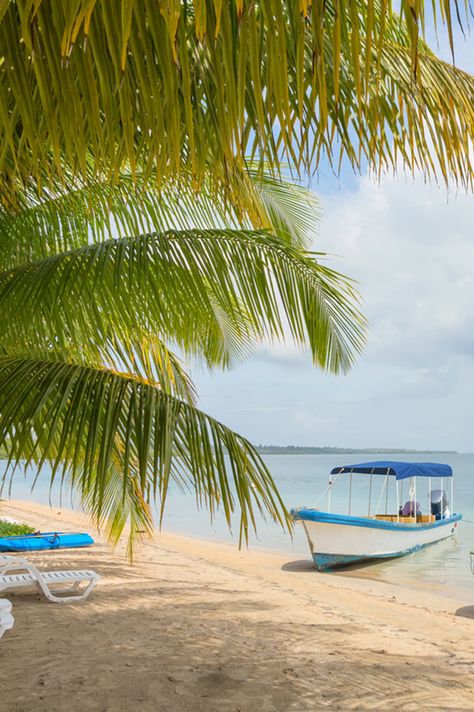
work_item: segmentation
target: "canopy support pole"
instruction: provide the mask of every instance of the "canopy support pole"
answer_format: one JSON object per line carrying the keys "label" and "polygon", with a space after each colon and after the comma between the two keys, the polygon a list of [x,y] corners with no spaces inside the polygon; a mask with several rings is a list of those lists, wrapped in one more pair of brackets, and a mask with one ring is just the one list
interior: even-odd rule
{"label": "canopy support pole", "polygon": [[348,511],[349,517],[351,514],[351,508],[352,488],[352,476],[353,478],[352,469],[350,473],[349,484],[349,504]]}
{"label": "canopy support pole", "polygon": [[333,481],[331,475],[329,480],[328,487],[328,499],[327,510],[329,514],[331,511],[331,493]]}
{"label": "canopy support pole", "polygon": [[453,501],[454,497],[453,478],[451,478],[451,497],[450,507],[451,516],[454,512],[454,503]]}
{"label": "canopy support pole", "polygon": [[387,515],[388,511],[388,495],[389,475],[389,469],[387,469],[386,482],[385,510],[385,514]]}
{"label": "canopy support pole", "polygon": [[441,478],[441,504],[440,519],[443,519],[444,517],[443,498],[444,489],[443,488],[444,478]]}
{"label": "canopy support pole", "polygon": [[417,515],[416,508],[417,510],[416,493],[416,477],[413,478],[414,486],[414,509],[413,507],[414,512],[415,524],[417,523]]}
{"label": "canopy support pole", "polygon": [[399,487],[399,481],[397,480],[395,480],[396,491],[397,503],[397,523],[399,523],[400,515],[400,506]]}
{"label": "canopy support pole", "polygon": [[[430,517],[431,515],[431,477],[429,477],[428,480],[428,513]],[[430,521],[429,518],[428,521]]]}
{"label": "canopy support pole", "polygon": [[384,478],[383,482],[379,497],[377,501],[376,507],[375,510],[375,517],[379,513],[381,504],[385,490],[387,486],[388,474]]}
{"label": "canopy support pole", "polygon": [[369,489],[368,508],[368,517],[370,517],[371,507],[372,484],[372,482],[373,475],[371,472],[370,476],[369,485]]}

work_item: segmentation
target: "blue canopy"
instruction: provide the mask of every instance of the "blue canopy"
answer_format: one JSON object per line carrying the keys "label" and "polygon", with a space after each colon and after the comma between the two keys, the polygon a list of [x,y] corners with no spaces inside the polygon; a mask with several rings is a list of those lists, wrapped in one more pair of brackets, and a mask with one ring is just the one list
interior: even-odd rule
{"label": "blue canopy", "polygon": [[350,472],[363,474],[386,475],[394,476],[398,480],[414,477],[436,477],[441,478],[453,476],[452,469],[449,465],[437,463],[405,462],[395,461],[375,461],[358,464],[336,467],[331,470],[331,474],[336,474],[344,472],[350,473]]}

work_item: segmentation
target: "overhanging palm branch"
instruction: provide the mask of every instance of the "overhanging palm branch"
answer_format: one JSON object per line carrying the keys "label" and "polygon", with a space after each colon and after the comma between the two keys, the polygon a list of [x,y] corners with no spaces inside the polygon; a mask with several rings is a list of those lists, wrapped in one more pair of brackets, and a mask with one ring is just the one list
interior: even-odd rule
{"label": "overhanging palm branch", "polygon": [[[92,162],[94,175],[114,182],[125,167],[142,171],[158,189],[166,178],[188,180],[195,188],[203,185],[210,168],[238,199],[236,179],[249,153],[276,170],[283,155],[298,169],[315,170],[324,155],[337,170],[344,154],[357,169],[367,162],[374,168],[395,167],[400,158],[409,169],[450,176],[467,185],[472,183],[472,165],[469,151],[474,132],[473,78],[434,58],[419,36],[425,2],[402,0],[400,19],[389,0],[330,0],[326,3],[286,0],[246,0],[224,3],[213,0],[133,0],[113,3],[106,0],[36,0],[5,0],[0,7],[0,178],[2,199],[7,206],[15,205],[26,184],[39,192],[48,185],[69,181],[70,171],[88,181]],[[459,6],[449,0],[434,0],[451,34],[453,10]],[[432,126],[436,128],[438,166],[431,161]]]}
{"label": "overhanging palm branch", "polygon": [[[127,407],[127,394],[117,384],[130,383],[142,393],[152,389],[161,403],[173,404],[191,422],[192,444],[199,448],[200,433],[192,418],[206,418],[194,408],[194,388],[169,343],[213,366],[226,364],[263,337],[278,338],[288,329],[297,343],[310,346],[315,363],[334,371],[346,370],[363,344],[364,321],[356,307],[357,298],[351,282],[325,266],[302,248],[315,228],[317,202],[305,191],[249,169],[241,178],[253,207],[243,214],[237,205],[214,206],[211,190],[205,191],[197,208],[195,193],[181,193],[177,201],[175,186],[163,187],[159,196],[125,175],[114,185],[95,183],[68,194],[61,190],[40,199],[26,191],[20,212],[0,214],[1,265],[9,268],[0,272],[0,362],[6,364],[5,379],[0,378],[0,422],[6,423],[5,440],[12,462],[31,460],[40,472],[43,459],[52,464],[54,478],[59,477],[77,492],[83,505],[100,525],[106,524],[111,542],[116,542],[128,520],[130,524],[129,552],[132,556],[138,535],[151,532],[153,517],[148,489],[137,454],[127,445],[129,434],[117,430],[108,461],[86,458],[86,445],[74,449],[74,465],[69,454],[57,449],[63,414],[70,423],[81,404],[71,400],[74,379],[79,377],[86,405],[92,396],[88,385],[108,381],[92,420],[97,424],[108,404],[109,385],[116,399],[114,408]],[[258,455],[247,442],[220,426],[212,431],[212,450],[204,443],[207,455],[214,456],[220,487],[229,490],[229,471],[250,479],[267,470]],[[23,430],[8,421],[8,413],[2,409],[2,397],[10,398],[12,358],[27,380],[35,378],[38,409],[54,399],[48,415],[40,415],[41,438],[21,403],[31,392],[18,390],[14,416],[26,423]],[[199,503],[213,509],[220,503],[229,519],[233,504],[214,491],[206,492],[201,481],[193,483],[193,461],[173,447],[168,451],[170,472],[177,473],[186,461],[186,479],[173,474],[174,482],[194,486]],[[205,226],[220,225],[227,218],[235,225],[269,224],[271,232],[225,228],[173,230],[130,237],[133,231],[150,225],[171,226],[194,222]],[[167,422],[163,437],[174,442],[184,431],[180,420],[157,420],[155,438]],[[146,429],[150,414],[142,408],[134,411],[134,427]],[[274,482],[263,477],[264,502],[273,502]],[[108,430],[99,425],[95,435],[97,450],[105,445]],[[250,513],[243,511],[241,535],[246,537]],[[245,443],[247,473],[239,448],[228,444]],[[260,488],[251,486],[252,493],[260,498]],[[242,499],[237,492],[234,501],[239,508]],[[43,368],[55,376],[42,378]],[[62,403],[61,416],[54,408]]]}
{"label": "overhanging palm branch", "polygon": [[162,183],[159,191],[150,189],[149,179],[141,173],[121,173],[115,183],[93,181],[73,187],[74,177],[70,176],[70,186],[65,190],[58,181],[53,191],[45,189],[40,198],[35,192],[27,191],[21,196],[21,207],[13,212],[0,208],[0,269],[6,269],[56,254],[113,238],[126,238],[134,235],[171,230],[226,228],[271,229],[272,233],[303,247],[307,247],[311,242],[320,214],[319,202],[315,194],[297,184],[273,178],[267,171],[262,174],[251,165],[240,172],[239,187],[239,200],[234,203],[222,184],[216,199],[216,180],[204,182],[198,194],[188,186],[190,181]]}
{"label": "overhanging palm branch", "polygon": [[94,474],[90,477],[86,478],[79,474],[75,479],[75,484],[72,488],[79,497],[84,509],[91,517],[99,529],[105,529],[107,534],[109,543],[114,547],[117,543],[128,525],[127,549],[128,559],[133,560],[135,556],[136,550],[144,538],[150,537],[153,533],[155,517],[152,503],[148,502],[140,488],[140,479],[136,466],[130,465],[126,479],[122,470],[122,461],[120,457],[114,457],[107,470],[103,475],[103,491],[99,506]]}
{"label": "overhanging palm branch", "polygon": [[125,515],[132,513],[132,529],[150,525],[149,503],[157,503],[161,521],[170,485],[191,488],[195,493],[198,506],[205,506],[213,516],[219,507],[230,526],[238,503],[240,539],[246,541],[250,530],[256,526],[255,513],[267,514],[284,528],[289,526],[286,511],[268,470],[251,445],[222,424],[192,406],[165,393],[157,387],[123,374],[50,360],[40,360],[19,354],[0,357],[0,448],[7,450],[11,462],[23,461],[37,466],[38,475],[47,460],[52,466],[52,482],[57,475],[81,493],[83,500],[100,522],[105,517],[110,522],[112,537],[118,537],[126,521]]}
{"label": "overhanging palm branch", "polygon": [[[86,445],[75,444],[73,458],[57,445],[64,417],[71,423],[75,411],[90,403],[92,386],[102,393],[96,412],[90,416],[97,428],[94,442],[99,450],[110,432],[99,424],[110,403],[109,392],[116,398],[114,408],[127,408],[127,393],[116,384],[130,383],[141,393],[151,390],[161,403],[172,404],[190,424],[183,447],[198,447],[202,433],[192,420],[206,418],[195,409],[193,385],[166,340],[213,366],[224,365],[264,336],[280,338],[288,325],[297,343],[310,345],[315,362],[334,371],[347,369],[363,342],[364,322],[355,305],[357,301],[351,282],[319,263],[302,249],[314,230],[317,215],[315,199],[303,189],[248,169],[240,176],[251,206],[245,213],[231,202],[216,206],[210,189],[200,196],[163,185],[159,195],[148,190],[145,183],[124,174],[116,184],[91,183],[68,194],[57,185],[55,193],[40,198],[26,190],[21,211],[0,213],[1,263],[5,269],[0,274],[0,361],[6,368],[0,380],[0,422],[6,423],[4,437],[12,462],[31,460],[40,472],[43,459],[52,464],[54,474],[77,492],[83,505],[100,525],[106,524],[111,542],[116,542],[126,523],[130,523],[129,552],[132,556],[137,536],[152,530],[153,514],[149,501],[151,469],[145,479],[136,451],[128,445],[129,432],[116,431],[109,459],[86,456]],[[252,494],[260,498],[260,489],[251,480],[267,469],[249,443],[220,426],[212,431],[212,449],[204,443],[207,458],[216,455],[214,476],[229,493],[228,471],[250,478]],[[220,503],[229,519],[234,501],[194,480],[194,461],[173,446],[167,453],[175,484],[194,486],[199,503],[213,509]],[[35,421],[20,405],[31,390],[16,391],[18,409],[8,426],[8,412],[2,409],[2,397],[10,399],[12,357],[27,382],[35,379],[38,413],[49,401],[53,405]],[[173,442],[184,434],[181,420],[167,417],[156,421],[155,439],[166,423],[164,437]],[[129,237],[147,226],[174,227],[189,223],[215,229],[174,230]],[[141,407],[135,410],[133,427],[146,429],[150,414]],[[269,225],[271,232],[221,228],[226,219],[235,226]],[[264,503],[273,502],[274,482],[263,477]],[[241,536],[247,536],[250,503],[244,501]],[[76,387],[84,397],[84,403],[70,398]],[[244,442],[247,462],[244,468],[240,447]],[[239,492],[245,483],[238,485],[234,503],[241,504]],[[23,430],[13,423],[16,416],[25,424]],[[186,477],[177,476],[185,462]],[[54,376],[43,378],[44,368]]]}
{"label": "overhanging palm branch", "polygon": [[[108,337],[94,344],[91,336],[83,343],[69,335],[67,346],[63,351],[51,340],[49,349],[45,350],[46,358],[50,358],[53,353],[58,359],[61,355],[66,362],[74,361],[84,365],[99,368],[107,368],[113,372],[125,374],[139,381],[144,380],[150,385],[154,385],[164,392],[195,405],[197,396],[194,384],[185,369],[182,360],[155,334],[134,328],[133,333],[128,335],[123,330],[118,337],[113,335],[110,329]],[[30,355],[33,355],[32,342],[30,341]],[[21,335],[17,344],[22,342]]]}
{"label": "overhanging palm branch", "polygon": [[[422,45],[417,61],[417,82],[413,78],[412,55],[408,46],[407,31],[395,15],[386,19],[385,29],[390,40],[377,47],[363,39],[364,70],[373,72],[374,81],[367,84],[363,93],[366,111],[364,126],[360,126],[352,119],[347,133],[341,140],[340,161],[344,153],[356,167],[359,163],[357,146],[353,140],[353,132],[357,131],[363,134],[364,153],[370,166],[376,168],[378,172],[403,166],[413,173],[424,172],[427,177],[440,175],[447,183],[451,177],[472,188],[473,166],[472,160],[474,141],[474,77],[437,58],[426,46]],[[338,102],[352,118],[359,110],[357,84],[351,82],[351,70],[341,64],[339,71],[341,76],[337,91],[335,84],[329,82],[328,89],[330,95],[338,94]],[[311,153],[313,162],[319,159],[314,149]],[[306,110],[311,111],[310,101],[306,100]]]}
{"label": "overhanging palm branch", "polygon": [[283,239],[263,232],[239,230],[189,230],[147,235],[127,239],[111,240],[56,255],[0,273],[0,343],[11,349],[17,342],[41,345],[50,343],[64,350],[70,344],[105,343],[109,334],[118,334],[125,340],[136,332],[154,334],[178,345],[185,353],[207,359],[211,365],[217,353],[209,354],[211,341],[225,355],[250,346],[260,339],[282,339],[287,328],[296,344],[309,346],[315,364],[336,373],[349,368],[364,342],[364,321],[354,304],[357,297],[350,281]]}

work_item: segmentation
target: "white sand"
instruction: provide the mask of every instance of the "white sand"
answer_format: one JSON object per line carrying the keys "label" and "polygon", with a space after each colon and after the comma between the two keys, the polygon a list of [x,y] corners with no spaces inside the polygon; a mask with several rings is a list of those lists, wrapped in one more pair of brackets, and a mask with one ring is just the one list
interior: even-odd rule
{"label": "white sand", "polygon": [[[474,710],[474,577],[472,607],[456,601],[375,582],[316,573],[309,559],[295,561],[279,553],[241,552],[231,546],[166,534],[143,546],[139,562],[130,568],[121,547],[112,552],[98,536],[98,544],[90,549],[39,553],[30,557],[41,568],[94,568],[104,577],[88,601],[78,605],[62,606],[45,603],[36,593],[11,594],[16,627],[0,641],[0,712],[112,711],[117,712],[253,712],[321,710]],[[80,514],[23,502],[0,504],[0,514],[28,522],[42,530],[91,528]]]}

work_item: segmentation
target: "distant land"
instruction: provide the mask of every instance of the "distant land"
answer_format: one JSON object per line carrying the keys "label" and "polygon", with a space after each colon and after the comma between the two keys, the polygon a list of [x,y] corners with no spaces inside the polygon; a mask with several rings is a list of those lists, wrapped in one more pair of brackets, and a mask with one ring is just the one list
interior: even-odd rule
{"label": "distant land", "polygon": [[260,454],[264,454],[268,455],[275,454],[289,454],[293,455],[298,454],[420,454],[424,453],[431,454],[459,454],[454,450],[422,450],[410,449],[388,448],[354,448],[332,447],[327,446],[321,447],[313,447],[289,445],[288,446],[268,445],[259,444],[256,448]]}

